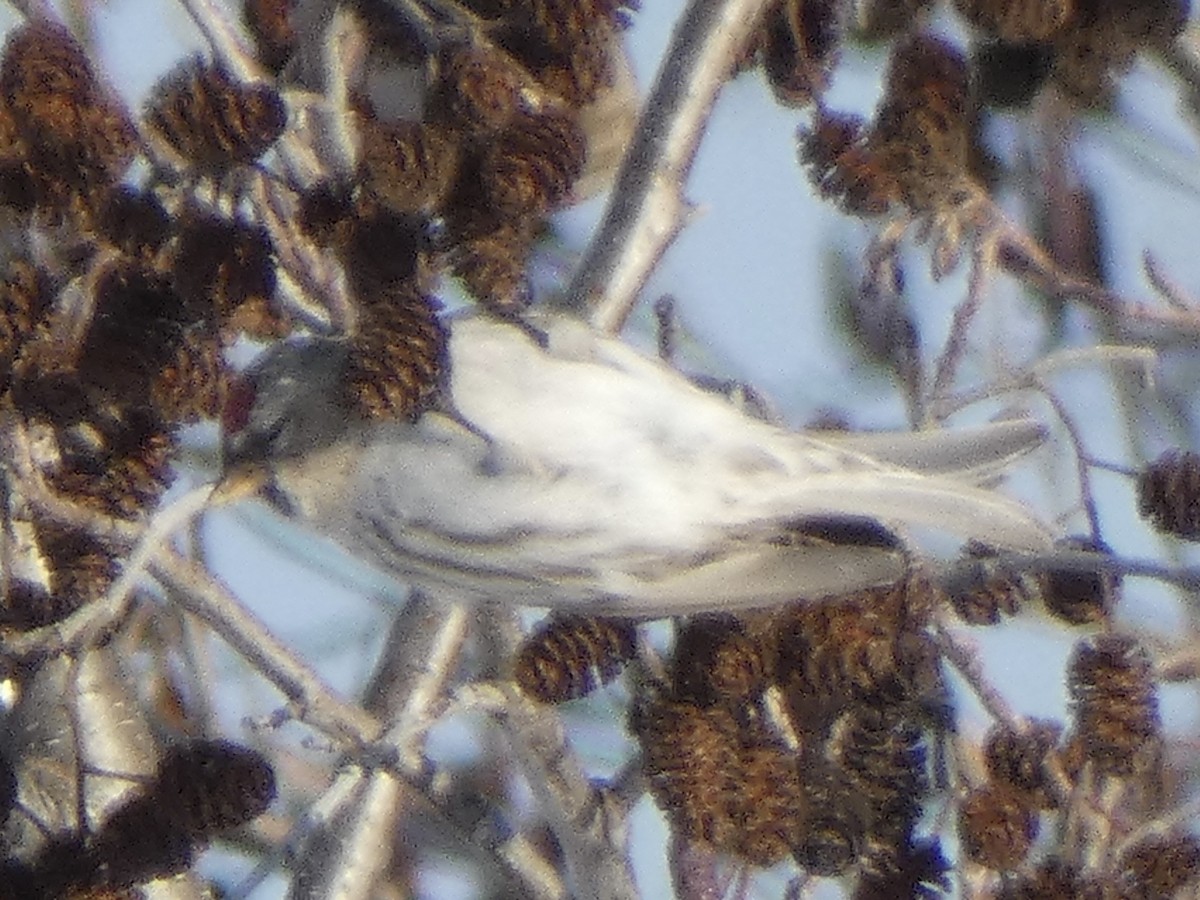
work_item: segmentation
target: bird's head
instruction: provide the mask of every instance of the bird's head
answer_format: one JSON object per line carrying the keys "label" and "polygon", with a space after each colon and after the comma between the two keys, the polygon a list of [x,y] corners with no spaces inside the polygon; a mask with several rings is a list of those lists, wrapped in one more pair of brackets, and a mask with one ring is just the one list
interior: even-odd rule
{"label": "bird's head", "polygon": [[268,483],[281,467],[301,465],[346,437],[352,420],[345,390],[349,350],[345,341],[327,338],[307,338],[284,342],[270,349],[232,383],[221,415],[223,478],[228,481]]}

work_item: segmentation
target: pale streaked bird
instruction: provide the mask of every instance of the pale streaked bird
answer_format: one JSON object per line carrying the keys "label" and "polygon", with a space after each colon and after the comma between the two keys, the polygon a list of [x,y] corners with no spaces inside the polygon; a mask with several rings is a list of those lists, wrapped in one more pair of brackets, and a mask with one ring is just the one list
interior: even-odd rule
{"label": "pale streaked bird", "polygon": [[1042,427],[1030,420],[909,434],[815,436],[795,433],[745,415],[722,397],[703,391],[669,366],[565,316],[535,320],[545,345],[527,330],[476,314],[450,319],[448,413],[428,411],[416,421],[369,422],[356,419],[340,399],[348,347],[334,338],[301,339],[277,346],[246,373],[247,396],[253,398],[242,428],[224,436],[227,478],[254,471],[271,480],[273,494],[285,509],[365,560],[441,597],[651,615],[766,606],[887,583],[903,575],[907,554],[887,526],[927,526],[1002,548],[1031,551],[1048,549],[1053,536],[1026,507],[980,484],[1044,438]]}

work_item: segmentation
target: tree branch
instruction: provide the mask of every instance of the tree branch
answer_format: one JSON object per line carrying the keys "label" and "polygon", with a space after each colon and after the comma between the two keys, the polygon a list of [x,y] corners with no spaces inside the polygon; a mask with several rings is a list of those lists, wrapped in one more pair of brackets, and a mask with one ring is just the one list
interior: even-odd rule
{"label": "tree branch", "polygon": [[644,109],[614,188],[603,220],[568,289],[569,304],[576,309],[591,308],[591,321],[598,329],[612,334],[620,331],[648,277],[683,226],[687,205],[683,197],[684,186],[715,100],[767,4],[765,0],[692,0],[677,24],[668,53]]}

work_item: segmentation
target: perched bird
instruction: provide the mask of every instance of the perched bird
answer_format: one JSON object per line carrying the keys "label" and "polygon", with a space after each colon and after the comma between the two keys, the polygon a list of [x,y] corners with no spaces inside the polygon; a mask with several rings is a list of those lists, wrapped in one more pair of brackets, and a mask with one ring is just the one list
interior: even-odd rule
{"label": "perched bird", "polygon": [[442,411],[429,411],[415,421],[364,422],[351,414],[342,385],[349,351],[345,341],[316,337],[282,343],[249,369],[236,395],[244,406],[228,419],[223,448],[227,479],[265,481],[278,505],[360,557],[438,596],[645,616],[767,606],[894,581],[907,566],[907,548],[888,526],[925,525],[1002,548],[1037,551],[1049,547],[1052,535],[1024,506],[978,484],[1045,437],[1041,426],[1029,420],[923,433],[832,437],[795,433],[746,415],[722,397],[699,389],[679,372],[572,318],[550,315],[527,328],[475,314],[449,319],[449,377]]}

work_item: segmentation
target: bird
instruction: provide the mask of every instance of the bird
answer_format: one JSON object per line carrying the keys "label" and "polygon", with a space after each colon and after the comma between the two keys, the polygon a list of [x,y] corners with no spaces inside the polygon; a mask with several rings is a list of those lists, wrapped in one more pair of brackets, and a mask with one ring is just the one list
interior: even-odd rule
{"label": "bird", "polygon": [[523,324],[470,312],[446,317],[448,373],[441,404],[412,420],[368,420],[356,414],[342,389],[351,347],[342,337],[310,336],[280,342],[241,374],[238,415],[227,416],[222,448],[225,482],[260,487],[277,508],[408,584],[458,603],[494,602],[640,617],[761,608],[891,583],[904,576],[915,550],[901,531],[922,525],[1003,549],[1042,553],[1055,536],[1028,508],[990,486],[1010,462],[1046,439],[1045,428],[1031,418],[923,432],[854,435],[796,432],[748,414],[720,395],[701,389],[677,369],[565,313],[549,313]]}

